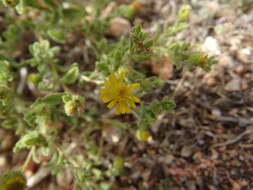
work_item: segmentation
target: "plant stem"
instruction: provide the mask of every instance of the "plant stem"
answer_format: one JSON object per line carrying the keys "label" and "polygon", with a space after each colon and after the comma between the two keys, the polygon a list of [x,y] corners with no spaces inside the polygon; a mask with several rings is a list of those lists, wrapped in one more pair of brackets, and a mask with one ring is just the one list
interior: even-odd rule
{"label": "plant stem", "polygon": [[26,168],[27,170],[28,165],[31,160],[33,151],[34,151],[34,147],[33,146],[30,150],[30,152],[29,152],[24,164],[22,167],[22,171],[25,172]]}

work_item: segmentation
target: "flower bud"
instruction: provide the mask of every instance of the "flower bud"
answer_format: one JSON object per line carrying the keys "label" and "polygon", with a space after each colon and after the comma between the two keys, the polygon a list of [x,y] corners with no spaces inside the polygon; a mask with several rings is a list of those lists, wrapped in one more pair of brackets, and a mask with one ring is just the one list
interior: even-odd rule
{"label": "flower bud", "polygon": [[72,100],[67,102],[66,102],[64,106],[65,112],[68,116],[78,115],[79,114],[83,112],[84,108],[84,104],[83,104],[80,102],[76,100]]}
{"label": "flower bud", "polygon": [[17,171],[12,171],[14,172],[9,172],[1,176],[0,177],[0,190],[25,190],[26,188],[26,180],[24,176],[23,176],[21,172]]}
{"label": "flower bud", "polygon": [[15,7],[19,2],[19,0],[2,0],[3,4],[8,7]]}
{"label": "flower bud", "polygon": [[182,6],[179,11],[178,18],[179,16],[178,21],[180,22],[184,22],[188,19],[191,9],[192,8],[188,5],[184,5],[186,6]]}
{"label": "flower bud", "polygon": [[136,138],[140,141],[147,141],[150,136],[151,136],[149,131],[148,130],[138,129],[136,132]]}
{"label": "flower bud", "polygon": [[27,80],[32,83],[35,84],[37,84],[39,82],[40,78],[39,74],[31,73],[33,74],[29,74]]}

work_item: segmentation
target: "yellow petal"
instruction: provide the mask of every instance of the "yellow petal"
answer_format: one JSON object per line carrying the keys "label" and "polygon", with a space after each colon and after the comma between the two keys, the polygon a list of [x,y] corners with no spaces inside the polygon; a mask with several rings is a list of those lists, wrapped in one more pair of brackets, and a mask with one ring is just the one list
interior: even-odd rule
{"label": "yellow petal", "polygon": [[106,88],[102,88],[100,89],[99,90],[100,93],[104,93],[108,90]]}
{"label": "yellow petal", "polygon": [[126,101],[122,101],[118,104],[120,104],[120,108],[122,113],[129,113],[130,111],[130,110],[129,106]]}
{"label": "yellow petal", "polygon": [[115,110],[115,114],[121,114],[120,108],[119,105],[117,105]]}
{"label": "yellow petal", "polygon": [[101,96],[100,97],[104,103],[106,103],[112,100],[114,98],[110,96],[107,95],[109,94],[104,93],[99,95]]}
{"label": "yellow petal", "polygon": [[135,83],[133,84],[128,87],[130,91],[131,90],[141,87],[140,86],[140,84],[139,83]]}
{"label": "yellow petal", "polygon": [[133,95],[131,95],[130,97],[129,95],[129,99],[133,101],[134,102],[140,102],[140,99],[137,97]]}
{"label": "yellow petal", "polygon": [[122,82],[123,82],[124,78],[124,72],[121,72],[119,75],[119,81]]}
{"label": "yellow petal", "polygon": [[134,102],[133,101],[129,101],[130,106],[134,109],[135,107],[136,109],[136,106]]}
{"label": "yellow petal", "polygon": [[121,100],[117,105],[116,110],[115,110],[117,114],[119,114],[124,113],[124,109],[122,105],[122,104]]}
{"label": "yellow petal", "polygon": [[107,106],[110,110],[115,104],[116,104],[117,100],[114,100],[110,102]]}
{"label": "yellow petal", "polygon": [[130,113],[130,109],[128,105],[125,107],[125,113]]}
{"label": "yellow petal", "polygon": [[117,105],[118,111],[118,113],[124,113],[124,109],[123,111],[124,108],[122,106],[122,102],[119,102],[118,107]]}

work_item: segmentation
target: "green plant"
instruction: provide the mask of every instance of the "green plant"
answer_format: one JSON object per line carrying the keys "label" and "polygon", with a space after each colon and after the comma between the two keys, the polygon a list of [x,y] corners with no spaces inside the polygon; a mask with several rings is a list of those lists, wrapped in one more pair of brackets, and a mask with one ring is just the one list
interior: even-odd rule
{"label": "green plant", "polygon": [[[183,7],[179,12],[178,18],[172,26],[165,25],[153,35],[143,31],[141,25],[135,26],[129,35],[110,42],[106,36],[108,26],[112,18],[122,13],[122,7],[106,17],[101,17],[101,9],[111,1],[106,0],[100,1],[94,1],[86,4],[81,1],[27,0],[14,1],[9,5],[7,0],[3,0],[0,9],[4,14],[6,25],[0,37],[0,127],[15,131],[16,135],[20,137],[14,148],[14,152],[27,148],[30,152],[22,168],[23,173],[31,159],[51,169],[52,173],[57,175],[67,168],[74,177],[74,189],[113,189],[115,177],[123,172],[124,160],[116,154],[113,163],[109,164],[102,159],[103,148],[92,137],[92,133],[96,130],[102,131],[104,125],[112,125],[118,127],[123,134],[128,130],[140,140],[145,141],[150,137],[149,128],[156,120],[160,113],[174,111],[175,105],[169,97],[165,97],[145,102],[141,100],[144,95],[150,93],[164,85],[164,81],[157,76],[148,76],[146,71],[141,67],[146,63],[167,54],[175,65],[181,67],[200,67],[208,72],[216,61],[205,53],[200,51],[190,43],[176,41],[174,35],[187,27],[187,19],[190,10],[189,6]],[[124,122],[112,117],[112,113],[107,109],[99,98],[97,91],[105,81],[113,83],[118,92],[123,89],[128,93],[122,107],[120,97],[116,97],[117,102],[107,105],[111,108],[117,103],[121,106],[117,113],[129,113],[135,116],[133,120]],[[79,52],[88,51],[90,57],[83,60],[79,60],[72,56],[75,45]],[[124,81],[114,84],[114,80],[105,80],[113,73],[125,73]],[[72,137],[71,141],[75,144],[75,148],[71,148],[68,139],[60,138],[64,133]],[[136,14],[127,12],[125,16],[131,20]],[[22,68],[27,72],[26,76],[18,74]],[[136,97],[130,94],[130,90],[136,89]],[[100,95],[107,103],[116,98],[107,101],[107,96]],[[47,157],[49,162],[40,158]],[[7,5],[14,8],[7,8],[2,5]],[[134,103],[139,103],[136,108]],[[113,96],[117,93],[113,91]]]}

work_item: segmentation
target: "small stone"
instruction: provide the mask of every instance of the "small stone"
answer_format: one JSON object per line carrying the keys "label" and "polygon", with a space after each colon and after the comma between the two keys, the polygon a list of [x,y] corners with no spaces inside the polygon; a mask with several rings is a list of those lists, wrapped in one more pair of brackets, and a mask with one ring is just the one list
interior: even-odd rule
{"label": "small stone", "polygon": [[2,167],[6,165],[6,157],[2,156],[0,158],[0,167]]}
{"label": "small stone", "polygon": [[239,49],[240,49],[241,44],[242,40],[241,37],[237,36],[232,38],[231,37],[229,44],[230,42],[230,46],[229,51],[234,52],[235,52]]}
{"label": "small stone", "polygon": [[210,36],[208,36],[205,40],[203,47],[203,50],[209,52],[209,54],[214,55],[219,55],[221,53],[219,45],[217,40],[214,38]]}
{"label": "small stone", "polygon": [[237,74],[242,74],[244,71],[244,66],[243,65],[239,65],[234,68],[236,69],[234,69]]}
{"label": "small stone", "polygon": [[217,13],[217,17],[224,18],[228,21],[232,21],[236,19],[236,15],[234,10],[228,9],[224,9],[223,7],[223,10],[218,12]]}
{"label": "small stone", "polygon": [[215,78],[213,77],[209,77],[206,82],[209,86],[212,86],[216,84],[217,82]]}
{"label": "small stone", "polygon": [[171,164],[174,159],[174,156],[169,154],[170,155],[163,156],[165,157],[160,157],[158,158],[159,162],[169,165],[167,164]]}
{"label": "small stone", "polygon": [[211,2],[205,3],[207,4],[203,7],[206,7],[208,11],[209,16],[212,17],[216,16],[219,11],[220,13],[220,5],[216,2],[215,1]]}
{"label": "small stone", "polygon": [[249,87],[248,83],[246,81],[242,81],[241,88],[243,90],[247,90]]}
{"label": "small stone", "polygon": [[194,25],[200,24],[202,21],[202,17],[201,17],[193,12],[194,13],[190,14],[189,19],[191,24],[192,23]]}
{"label": "small stone", "polygon": [[5,150],[10,149],[13,145],[13,140],[11,136],[9,135],[8,135],[1,141],[0,146],[2,150]]}
{"label": "small stone", "polygon": [[235,78],[233,79],[229,82],[227,84],[225,87],[225,90],[230,91],[237,91],[241,90],[241,80],[239,78]]}
{"label": "small stone", "polygon": [[220,110],[218,109],[213,109],[211,112],[211,116],[213,119],[217,119],[218,118],[222,115]]}
{"label": "small stone", "polygon": [[238,53],[236,55],[238,59],[239,60],[244,63],[247,63],[251,61],[251,57],[250,59],[251,54],[251,50],[249,48],[246,48],[242,49],[236,52]]}
{"label": "small stone", "polygon": [[159,58],[155,63],[151,65],[152,67],[152,72],[156,74],[162,79],[167,80],[172,78],[173,76],[173,66],[172,62],[169,57],[164,56],[164,57]]}
{"label": "small stone", "polygon": [[192,149],[190,147],[186,146],[184,146],[181,151],[181,156],[184,157],[188,157],[192,155]]}
{"label": "small stone", "polygon": [[129,21],[125,19],[119,17],[115,17],[117,18],[113,18],[110,22],[110,25],[108,29],[108,34],[113,36],[116,37],[120,37],[129,33],[131,29],[131,26]]}
{"label": "small stone", "polygon": [[220,54],[222,55],[219,55],[218,60],[219,60],[219,64],[224,67],[227,68],[232,68],[234,65],[233,59],[229,56],[224,54]]}

